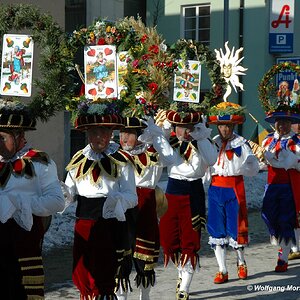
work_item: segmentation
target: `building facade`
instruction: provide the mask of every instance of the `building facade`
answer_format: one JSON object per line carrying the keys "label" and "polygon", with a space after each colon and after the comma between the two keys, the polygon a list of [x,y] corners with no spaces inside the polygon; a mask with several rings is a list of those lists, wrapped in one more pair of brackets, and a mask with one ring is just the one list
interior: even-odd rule
{"label": "building facade", "polygon": [[[228,41],[229,48],[235,47],[236,50],[243,46],[243,51],[240,55],[245,57],[242,62],[242,66],[248,69],[245,76],[240,76],[240,80],[244,86],[244,92],[238,93],[232,92],[228,100],[246,106],[247,110],[264,126],[269,127],[264,121],[265,114],[258,98],[258,86],[265,73],[280,59],[285,60],[296,59],[300,57],[300,1],[294,0],[294,13],[293,52],[289,53],[269,53],[270,10],[272,4],[271,0],[179,0],[156,0],[154,1],[147,1],[147,25],[153,25],[153,20],[156,20],[156,24],[159,32],[163,35],[169,45],[173,43],[179,38],[194,39],[200,41],[209,46],[211,50],[222,48],[224,51],[224,43]],[[245,137],[249,138],[256,124],[249,115],[246,121],[242,128],[242,132]],[[201,89],[204,90],[209,88],[210,81],[204,80]],[[283,6],[285,2],[289,3],[291,1],[275,0]],[[288,12],[284,12],[282,18],[284,20]],[[280,26],[285,26],[284,22]]]}
{"label": "building facade", "polygon": [[[112,1],[100,0],[56,0],[52,1],[42,0],[0,0],[3,4],[25,3],[32,4],[40,8],[44,12],[50,13],[54,19],[66,32],[70,32],[83,26],[90,25],[94,19],[99,17],[113,21],[126,16],[139,16],[150,26],[157,26],[158,32],[166,39],[166,44],[170,45],[180,38],[193,39],[201,42],[208,46],[211,50],[224,48],[224,43],[228,40],[230,49],[243,47],[242,57],[243,56],[242,66],[248,69],[245,76],[241,76],[239,80],[243,83],[245,91],[237,93],[233,92],[228,100],[243,105],[263,126],[268,127],[264,120],[264,112],[258,97],[258,86],[264,74],[275,64],[280,60],[300,59],[300,42],[298,36],[300,36],[300,1],[286,0],[294,2],[293,37],[293,53],[269,53],[269,37],[271,0],[213,0],[209,1],[199,0],[116,0]],[[60,112],[47,123],[38,123],[38,130],[28,135],[29,142],[36,147],[48,152],[57,164],[60,178],[63,179],[65,175],[64,169],[70,158],[86,142],[84,134],[73,129],[68,112]],[[250,137],[256,124],[249,115],[244,125],[240,128],[242,133],[246,138]],[[209,90],[211,85],[210,81],[204,70],[201,91]],[[38,55],[34,57],[34,76],[38,76]],[[83,64],[83,58],[79,55],[77,59],[79,64]]]}

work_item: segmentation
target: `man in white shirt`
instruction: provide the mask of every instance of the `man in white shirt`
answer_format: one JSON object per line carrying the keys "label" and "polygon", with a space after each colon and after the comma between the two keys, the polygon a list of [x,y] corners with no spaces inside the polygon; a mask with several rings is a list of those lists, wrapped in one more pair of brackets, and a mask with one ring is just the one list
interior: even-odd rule
{"label": "man in white shirt", "polygon": [[[178,269],[178,278],[176,294],[176,299],[180,299],[185,300],[189,298],[189,290],[195,270],[199,262],[198,252],[200,248],[201,227],[205,227],[206,218],[205,203],[205,195],[201,178],[203,177],[208,167],[216,162],[217,152],[216,148],[209,139],[211,130],[205,126],[205,121],[202,117],[200,112],[181,113],[171,110],[166,112],[166,119],[163,123],[165,132],[172,127],[171,125],[175,126],[175,133],[170,138],[171,151],[167,156],[170,162],[167,167],[168,173],[168,182],[166,190],[166,195],[168,202],[168,210],[163,216],[160,221],[160,227],[161,243],[164,253],[164,262],[166,267],[170,259],[171,259]],[[157,152],[163,151],[164,147],[161,151],[157,146]]]}
{"label": "man in white shirt", "polygon": [[211,108],[209,115],[208,123],[217,125],[219,135],[215,136],[213,140],[217,145],[219,150],[217,162],[210,169],[211,183],[208,192],[208,215],[207,230],[210,235],[209,239],[209,243],[214,251],[218,263],[219,269],[214,278],[214,283],[220,284],[228,281],[228,275],[226,263],[226,248],[229,246],[236,250],[237,258],[237,272],[240,279],[247,279],[247,267],[244,255],[244,248],[248,243],[248,225],[246,201],[243,176],[253,176],[257,174],[259,170],[259,162],[252,152],[250,147],[245,139],[234,132],[234,125],[243,123],[245,119],[243,109],[239,105],[229,102],[223,102]]}
{"label": "man in white shirt", "polygon": [[300,203],[300,192],[299,188],[300,174],[300,140],[299,135],[294,133],[291,129],[292,124],[299,123],[300,117],[299,112],[289,106],[280,104],[275,110],[267,113],[266,121],[270,123],[274,124],[276,130],[268,135],[261,145],[266,149],[264,154],[268,169],[267,185],[263,201],[262,216],[269,230],[271,244],[281,246],[281,251],[278,256],[277,264],[275,268],[275,272],[286,272],[288,268],[288,258],[292,245],[296,244],[295,233],[294,229],[299,227]]}
{"label": "man in white shirt", "polygon": [[[122,263],[126,256],[130,254],[130,249],[126,218],[126,211],[137,205],[137,199],[133,168],[130,162],[130,156],[120,149],[118,144],[111,141],[113,130],[123,127],[122,118],[117,114],[109,114],[103,115],[97,112],[92,106],[98,104],[90,104],[91,112],[81,111],[75,122],[76,129],[87,131],[89,144],[83,149],[76,153],[67,167],[68,173],[65,182],[70,193],[77,202],[73,258],[73,280],[80,292],[81,299],[115,299],[116,278],[120,276],[119,272],[123,272]],[[118,289],[128,287],[126,282],[117,286]]]}
{"label": "man in white shirt", "polygon": [[0,254],[1,258],[0,271],[3,276],[0,282],[1,298],[9,300],[44,299],[44,275],[42,257],[42,243],[45,230],[42,219],[64,209],[64,200],[57,174],[55,162],[49,158],[47,154],[31,147],[26,143],[25,130],[35,130],[36,122],[30,110],[24,105],[1,100],[0,119],[0,214]]}

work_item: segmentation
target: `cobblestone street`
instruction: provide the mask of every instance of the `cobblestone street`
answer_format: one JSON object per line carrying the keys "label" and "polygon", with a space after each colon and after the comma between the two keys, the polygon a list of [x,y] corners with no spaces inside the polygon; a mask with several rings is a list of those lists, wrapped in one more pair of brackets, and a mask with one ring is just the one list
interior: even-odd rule
{"label": "cobblestone street", "polygon": [[[289,268],[287,273],[275,273],[274,270],[276,263],[277,248],[269,244],[269,239],[265,225],[262,220],[258,211],[250,211],[249,216],[249,222],[250,244],[246,251],[246,259],[248,266],[248,272],[249,276],[247,280],[239,280],[236,271],[236,257],[233,251],[228,251],[227,263],[229,271],[229,282],[221,285],[214,285],[213,278],[217,270],[217,264],[213,252],[207,244],[208,238],[207,233],[203,234],[202,241],[202,248],[200,251],[200,261],[201,267],[199,272],[195,274],[190,291],[190,300],[207,299],[265,299],[270,297],[274,300],[279,299],[300,299],[300,282],[299,280],[300,260],[294,260],[289,262]],[[79,299],[79,293],[71,281],[72,259],[71,247],[63,249],[56,249],[47,254],[44,259],[45,263],[46,283],[46,300],[67,299]],[[175,300],[175,286],[177,278],[177,270],[171,263],[164,269],[161,259],[156,270],[157,276],[157,282],[150,294],[152,300]],[[128,300],[138,299],[138,292],[134,285],[133,279],[135,275],[134,270],[132,273],[132,280],[133,292],[129,294]]]}

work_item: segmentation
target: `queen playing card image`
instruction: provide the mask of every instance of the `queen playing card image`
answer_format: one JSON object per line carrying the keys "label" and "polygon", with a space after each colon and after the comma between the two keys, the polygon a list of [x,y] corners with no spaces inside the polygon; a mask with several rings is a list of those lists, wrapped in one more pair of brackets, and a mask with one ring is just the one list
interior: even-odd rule
{"label": "queen playing card image", "polygon": [[117,98],[117,82],[118,80],[116,74],[117,74],[116,65],[116,47],[107,45],[108,46],[86,46],[84,49],[84,57],[85,79],[85,85],[86,97],[89,99],[98,99]]}
{"label": "queen playing card image", "polygon": [[29,97],[31,96],[32,80],[33,54],[34,45],[31,37],[27,35],[11,34],[5,34],[3,37],[2,60],[1,69],[1,95]]}
{"label": "queen playing card image", "polygon": [[174,101],[199,103],[200,97],[201,70],[201,66],[199,61],[191,61],[193,60],[184,61],[180,60],[178,63],[178,67],[174,77],[174,88],[173,97]]}

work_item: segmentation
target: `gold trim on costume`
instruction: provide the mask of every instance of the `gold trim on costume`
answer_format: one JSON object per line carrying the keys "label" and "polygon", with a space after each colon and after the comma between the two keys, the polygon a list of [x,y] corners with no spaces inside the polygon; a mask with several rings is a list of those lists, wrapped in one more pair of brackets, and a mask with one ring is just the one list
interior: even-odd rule
{"label": "gold trim on costume", "polygon": [[136,238],[136,240],[151,244],[155,244],[155,242],[143,239],[139,238]]}
{"label": "gold trim on costume", "polygon": [[43,300],[46,298],[44,296],[36,295],[27,295],[27,300]]}
{"label": "gold trim on costume", "polygon": [[33,266],[21,267],[21,269],[22,271],[27,270],[38,269],[43,268],[43,265],[36,265],[38,266]]}
{"label": "gold trim on costume", "polygon": [[26,285],[23,287],[26,289],[44,289],[44,285],[28,285],[30,286]]}
{"label": "gold trim on costume", "polygon": [[44,284],[45,276],[43,275],[39,275],[37,276],[23,276],[22,279],[22,283],[23,285],[30,284]]}
{"label": "gold trim on costume", "polygon": [[[157,165],[159,162],[159,155],[157,151],[152,151],[146,150],[146,151],[138,155],[133,155],[132,157],[134,161],[134,169],[137,176],[140,177],[144,176],[145,170],[151,166]],[[142,159],[145,159],[145,162],[142,162]]]}
{"label": "gold trim on costume", "polygon": [[129,161],[129,157],[125,155],[122,151],[118,151],[113,154],[104,156],[102,159],[95,161],[89,159],[83,155],[83,150],[80,150],[75,154],[66,168],[67,171],[74,170],[76,174],[74,180],[78,181],[89,176],[90,183],[97,186],[102,179],[103,174],[108,177],[112,178],[116,178],[120,175],[120,171],[118,166],[124,166]]}
{"label": "gold trim on costume", "polygon": [[42,257],[40,256],[36,257],[32,257],[20,258],[17,260],[20,262],[28,261],[37,260],[42,260]]}
{"label": "gold trim on costume", "polygon": [[137,258],[141,260],[149,262],[153,262],[156,257],[157,257],[159,256],[149,255],[143,254],[135,252],[133,256],[135,258]]}

